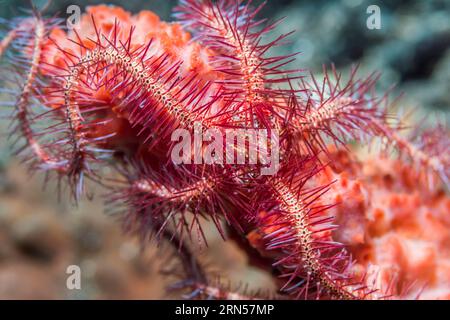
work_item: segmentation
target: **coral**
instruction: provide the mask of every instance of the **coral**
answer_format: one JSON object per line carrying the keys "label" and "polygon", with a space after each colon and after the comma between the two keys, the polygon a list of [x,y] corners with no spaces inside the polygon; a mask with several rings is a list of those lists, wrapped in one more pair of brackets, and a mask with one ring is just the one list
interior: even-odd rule
{"label": "coral", "polygon": [[[447,195],[449,159],[449,131],[444,127],[420,129],[415,124],[409,137],[403,119],[397,115],[387,93],[377,94],[378,73],[359,79],[355,67],[346,80],[335,68],[325,69],[323,79],[286,67],[294,61],[296,55],[272,56],[271,49],[284,43],[291,32],[266,40],[281,21],[270,23],[255,19],[261,8],[238,0],[183,0],[175,10],[176,23],[164,23],[153,12],[145,11],[133,15],[118,7],[101,5],[89,7],[76,28],[65,31],[60,20],[43,18],[35,9],[31,16],[5,23],[6,32],[0,45],[0,54],[12,72],[3,72],[4,92],[11,100],[1,102],[7,108],[13,107],[11,135],[19,136],[17,152],[36,171],[43,171],[49,179],[57,179],[62,188],[67,185],[75,202],[88,193],[88,179],[107,188],[108,207],[122,219],[125,230],[138,233],[145,242],[150,237],[173,245],[178,266],[168,272],[182,278],[171,287],[188,292],[186,297],[236,299],[265,298],[258,293],[234,291],[233,286],[224,286],[205,270],[190,247],[207,242],[202,225],[204,219],[211,220],[225,239],[232,229],[242,246],[264,258],[280,281],[278,293],[281,298],[322,299],[448,298],[450,294],[449,268],[449,200]],[[211,150],[210,145],[199,147],[195,135],[208,134],[201,140],[220,144],[210,160],[202,161]],[[381,153],[371,152],[365,159],[354,145],[370,144],[381,145]],[[183,138],[194,134],[194,142],[181,150],[173,135],[181,130]],[[113,177],[103,174],[104,166],[114,169]],[[277,163],[275,172],[267,174],[267,166]],[[237,143],[226,135],[235,130]],[[256,131],[258,139],[242,136]],[[182,150],[184,162],[174,161]],[[219,154],[226,145],[226,158]],[[260,155],[271,156],[271,164]],[[251,151],[257,149],[258,159]]]}

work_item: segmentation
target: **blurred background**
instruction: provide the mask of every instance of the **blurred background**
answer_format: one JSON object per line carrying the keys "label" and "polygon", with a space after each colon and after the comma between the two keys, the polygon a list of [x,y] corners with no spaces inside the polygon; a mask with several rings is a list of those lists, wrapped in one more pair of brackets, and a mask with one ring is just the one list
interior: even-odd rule
{"label": "blurred background", "polygon": [[[165,281],[158,271],[164,260],[152,247],[141,250],[138,240],[131,236],[124,236],[117,221],[103,214],[103,199],[97,195],[92,201],[83,201],[76,207],[64,198],[58,200],[53,186],[42,189],[43,179],[38,176],[31,177],[13,157],[6,139],[6,123],[0,122],[0,159],[0,299],[17,298],[81,299],[110,298],[131,299],[166,298]],[[380,91],[396,84],[395,93],[405,93],[401,103],[406,110],[417,109],[417,116],[427,116],[428,121],[448,124],[450,100],[450,1],[441,0],[415,1],[393,0],[389,1],[357,0],[327,1],[270,0],[259,16],[275,20],[285,16],[284,21],[276,31],[283,34],[296,29],[289,44],[277,50],[277,54],[301,51],[296,63],[298,67],[320,74],[323,65],[335,64],[339,70],[347,71],[352,64],[360,64],[360,75],[381,70]],[[246,281],[254,288],[272,286],[270,276],[248,266],[248,260],[233,242],[223,243],[214,228],[207,228],[209,246],[204,253],[217,269],[234,282]],[[63,0],[51,2],[47,10],[47,15],[67,16],[66,9],[71,4],[79,5],[83,9],[88,5],[106,3],[119,5],[134,13],[147,9],[154,11],[165,20],[172,20],[171,11],[177,1],[146,0],[104,1]],[[28,9],[30,1],[0,0],[0,17],[7,19],[22,14],[20,8]],[[68,290],[66,286],[66,268],[72,264],[80,266],[82,273],[82,290]],[[370,15],[366,10],[371,5],[378,5],[381,11],[381,28],[370,30],[365,24]],[[47,1],[33,1],[38,8]]]}

